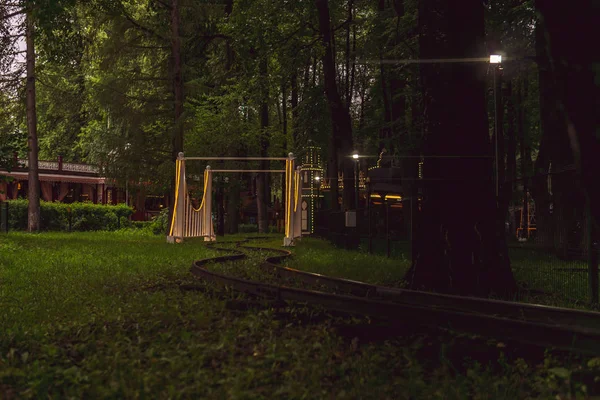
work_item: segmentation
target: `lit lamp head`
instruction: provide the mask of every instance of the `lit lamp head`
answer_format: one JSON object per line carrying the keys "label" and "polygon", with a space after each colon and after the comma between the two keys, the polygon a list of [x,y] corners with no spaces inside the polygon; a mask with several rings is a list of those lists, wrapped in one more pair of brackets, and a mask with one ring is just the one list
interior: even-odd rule
{"label": "lit lamp head", "polygon": [[490,55],[490,64],[501,64],[502,62],[502,56],[500,55]]}
{"label": "lit lamp head", "polygon": [[354,160],[358,160],[359,159],[359,155],[358,152],[354,152],[352,155],[352,157]]}
{"label": "lit lamp head", "polygon": [[317,183],[321,182],[320,181],[320,176],[317,176],[314,178]]}

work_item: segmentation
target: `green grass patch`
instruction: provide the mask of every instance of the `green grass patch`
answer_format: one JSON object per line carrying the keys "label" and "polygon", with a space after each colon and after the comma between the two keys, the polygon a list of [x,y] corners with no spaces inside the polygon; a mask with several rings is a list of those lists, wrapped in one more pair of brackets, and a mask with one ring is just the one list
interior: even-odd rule
{"label": "green grass patch", "polygon": [[402,253],[399,258],[389,258],[379,255],[371,255],[365,252],[344,250],[336,247],[324,240],[307,237],[297,243],[294,258],[288,263],[289,267],[332,276],[361,281],[374,284],[391,285],[399,285],[404,275],[410,266],[410,260],[406,253]]}
{"label": "green grass patch", "polygon": [[[548,398],[592,390],[573,378],[579,361],[563,362],[550,358],[519,360],[508,355],[518,352],[509,345],[445,334],[415,331],[407,320],[403,335],[387,335],[390,330],[367,319],[334,316],[316,308],[297,307],[273,310],[267,303],[242,312],[228,308],[230,300],[248,301],[245,297],[219,290],[194,279],[188,270],[193,260],[223,253],[207,249],[201,240],[187,240],[181,245],[166,244],[165,238],[131,232],[0,234],[0,399],[27,398],[188,398],[279,399],[332,398],[398,399],[419,398]],[[405,267],[396,260],[341,253],[321,242],[306,238],[294,249],[296,266],[318,272],[381,283],[394,281]],[[283,237],[276,235],[253,245],[280,248]],[[258,253],[239,267],[249,269],[265,255]],[[180,284],[197,286],[197,291],[181,290]],[[596,372],[593,362],[588,369]]]}
{"label": "green grass patch", "polygon": [[527,295],[527,301],[543,303],[549,305],[564,306],[580,308],[589,308],[590,299],[588,269],[586,262],[577,260],[561,260],[551,253],[529,248],[511,248],[509,251],[513,273],[518,282],[526,288],[540,293]]}

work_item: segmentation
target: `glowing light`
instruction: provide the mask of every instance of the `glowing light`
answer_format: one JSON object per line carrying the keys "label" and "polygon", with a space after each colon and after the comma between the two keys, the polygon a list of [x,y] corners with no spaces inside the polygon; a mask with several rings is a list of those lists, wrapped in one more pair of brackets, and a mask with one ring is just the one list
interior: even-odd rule
{"label": "glowing light", "polygon": [[[402,200],[402,196],[396,195],[386,195],[385,198],[388,199]],[[376,194],[371,194],[371,198],[376,199],[380,199],[381,197],[380,195]]]}
{"label": "glowing light", "polygon": [[490,55],[490,61],[488,61],[492,64],[500,64],[502,61],[502,56],[500,55]]}

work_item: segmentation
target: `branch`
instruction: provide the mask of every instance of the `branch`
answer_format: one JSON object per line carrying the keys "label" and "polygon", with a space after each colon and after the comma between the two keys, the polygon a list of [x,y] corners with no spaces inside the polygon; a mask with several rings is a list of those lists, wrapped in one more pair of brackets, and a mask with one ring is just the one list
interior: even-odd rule
{"label": "branch", "polygon": [[153,77],[149,76],[151,77],[133,77],[132,76],[131,81],[167,81],[171,80],[169,78],[159,77]]}
{"label": "branch", "polygon": [[144,26],[140,24],[136,21],[130,16],[129,16],[125,10],[123,10],[123,16],[133,25],[141,30],[154,36],[162,40],[167,40],[167,38],[159,34],[151,29]]}
{"label": "branch", "polygon": [[231,37],[227,35],[223,34],[214,34],[212,35],[204,35],[200,37],[204,40],[206,40],[211,41],[215,39],[222,39],[227,40],[231,39]]}
{"label": "branch", "polygon": [[167,9],[170,10],[172,9],[172,6],[171,5],[160,0],[155,0],[156,2],[160,4]]}
{"label": "branch", "polygon": [[148,46],[129,44],[125,44],[125,47],[143,49],[161,49],[165,50],[170,48],[170,46]]}
{"label": "branch", "polygon": [[0,52],[1,55],[5,57],[6,56],[13,56],[26,53],[26,50],[24,50],[22,51],[12,52],[8,53],[4,53]]}
{"label": "branch", "polygon": [[107,84],[97,83],[106,88],[118,94],[119,94],[128,99],[140,101],[148,103],[172,103],[173,101],[174,100],[162,99],[157,99],[141,97],[133,96],[124,93]]}
{"label": "branch", "polygon": [[302,50],[309,48],[310,48],[317,42],[321,40],[321,37],[317,37],[310,42],[306,44],[301,46],[297,49]]}
{"label": "branch", "polygon": [[285,44],[290,40],[296,36],[301,31],[304,26],[300,26],[289,35],[279,40],[274,42],[275,45]]}
{"label": "branch", "polygon": [[11,13],[1,17],[0,20],[7,20],[12,18],[18,15],[25,14],[26,12],[26,10],[24,9],[19,11]]}

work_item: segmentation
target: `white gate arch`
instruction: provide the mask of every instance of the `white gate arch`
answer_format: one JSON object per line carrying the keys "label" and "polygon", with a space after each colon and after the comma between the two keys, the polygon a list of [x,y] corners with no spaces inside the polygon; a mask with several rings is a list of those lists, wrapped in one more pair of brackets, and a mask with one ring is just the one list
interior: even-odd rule
{"label": "white gate arch", "polygon": [[[216,172],[245,172],[264,173],[285,172],[285,189],[286,198],[284,246],[293,246],[296,239],[301,237],[301,207],[298,206],[301,201],[301,184],[300,165],[296,169],[294,155],[290,152],[287,158],[265,157],[184,157],[184,153],[180,152],[176,161],[175,202],[167,242],[172,243],[178,243],[189,237],[203,237],[205,241],[216,241],[212,216],[212,174]],[[201,204],[199,208],[194,208],[187,190],[185,167],[185,160],[210,160],[223,161],[227,160],[246,161],[266,160],[275,161],[286,161],[285,170],[214,170],[207,166],[204,173],[204,184]]]}

